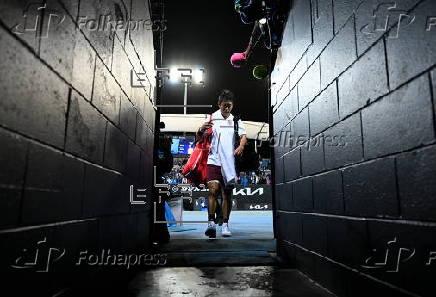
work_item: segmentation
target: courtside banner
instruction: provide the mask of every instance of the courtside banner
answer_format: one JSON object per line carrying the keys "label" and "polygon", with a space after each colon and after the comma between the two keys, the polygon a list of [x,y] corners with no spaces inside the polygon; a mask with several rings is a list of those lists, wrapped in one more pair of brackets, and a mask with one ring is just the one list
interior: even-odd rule
{"label": "courtside banner", "polygon": [[[241,185],[237,185],[233,190],[232,196],[232,200],[236,201],[238,210],[270,210],[272,201],[271,185],[263,184],[259,184],[257,185],[251,185],[248,187],[242,187]],[[203,198],[207,198],[208,194],[208,188],[204,189],[193,187],[192,190],[192,196],[193,200]]]}

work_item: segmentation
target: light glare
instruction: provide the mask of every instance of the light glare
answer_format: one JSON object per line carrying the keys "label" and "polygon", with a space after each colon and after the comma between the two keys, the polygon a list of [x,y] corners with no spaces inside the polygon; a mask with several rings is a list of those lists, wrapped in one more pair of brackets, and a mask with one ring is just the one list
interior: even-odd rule
{"label": "light glare", "polygon": [[172,67],[170,70],[170,80],[172,83],[176,83],[178,80],[180,76],[180,74],[177,68],[178,67]]}

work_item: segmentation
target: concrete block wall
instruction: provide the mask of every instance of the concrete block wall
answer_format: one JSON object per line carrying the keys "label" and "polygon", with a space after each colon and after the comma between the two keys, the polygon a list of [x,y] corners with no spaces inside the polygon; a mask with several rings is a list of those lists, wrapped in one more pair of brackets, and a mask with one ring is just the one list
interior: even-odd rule
{"label": "concrete block wall", "polygon": [[[113,30],[103,25],[96,30],[95,25],[104,18],[126,22],[130,20],[150,22],[150,6],[148,1],[138,0],[19,0],[6,0],[0,2],[0,202],[0,268],[15,279],[27,280],[17,289],[26,287],[38,292],[44,288],[51,294],[63,289],[71,275],[85,267],[75,268],[78,252],[108,250],[129,252],[144,251],[148,248],[151,217],[151,196],[153,161],[153,148],[156,110],[154,106],[155,98],[153,31],[148,27]],[[49,248],[64,249],[65,253],[55,264],[52,257],[25,269],[11,267],[19,257],[23,256],[23,248],[33,253],[40,248],[40,255],[47,255]],[[147,189],[147,205],[130,205],[129,185]],[[131,69],[145,79],[144,88],[132,88],[130,82]],[[48,261],[50,265],[48,273],[36,272]],[[80,25],[82,20],[90,21],[87,25]]]}
{"label": "concrete block wall", "polygon": [[433,280],[436,270],[436,185],[435,96],[436,28],[433,24],[436,16],[436,2],[432,0],[400,0],[396,1],[366,0],[294,0],[286,26],[283,41],[272,76],[271,95],[273,114],[277,235],[280,255],[290,263],[339,296],[433,296],[436,288]]}

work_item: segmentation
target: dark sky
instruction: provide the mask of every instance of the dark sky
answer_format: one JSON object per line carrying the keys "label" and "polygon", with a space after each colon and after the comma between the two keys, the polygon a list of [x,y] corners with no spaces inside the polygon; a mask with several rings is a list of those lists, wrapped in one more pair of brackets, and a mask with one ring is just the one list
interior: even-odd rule
{"label": "dark sky", "polygon": [[[237,97],[233,114],[240,114],[244,120],[259,121],[267,121],[267,101],[266,80],[256,80],[252,75],[252,68],[258,64],[268,64],[269,52],[262,47],[258,46],[255,52],[250,58],[250,63],[243,68],[236,69],[232,67],[229,61],[232,53],[245,51],[253,26],[243,24],[234,10],[232,0],[165,0],[165,18],[167,22],[167,29],[164,33],[164,45],[163,66],[168,67],[181,64],[192,65],[202,65],[205,69],[205,88],[195,86],[188,88],[188,104],[214,105],[212,108],[188,108],[188,113],[210,113],[216,110],[217,95],[221,89],[226,88],[234,92]],[[166,82],[162,94],[162,104],[183,104],[183,84],[175,85]],[[182,108],[166,108],[161,110],[161,113],[184,113]]]}

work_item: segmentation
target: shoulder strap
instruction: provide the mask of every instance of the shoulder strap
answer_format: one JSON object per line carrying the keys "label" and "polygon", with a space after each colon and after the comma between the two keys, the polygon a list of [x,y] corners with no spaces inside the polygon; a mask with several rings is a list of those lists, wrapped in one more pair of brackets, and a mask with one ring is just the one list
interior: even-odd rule
{"label": "shoulder strap", "polygon": [[235,133],[238,133],[239,129],[238,123],[239,119],[239,118],[238,116],[234,116],[234,120],[233,118],[234,124],[234,129]]}

